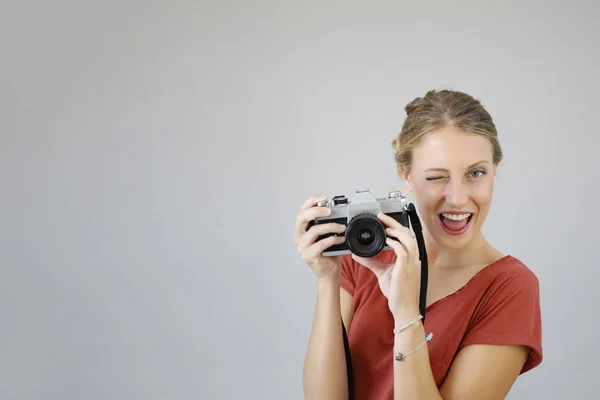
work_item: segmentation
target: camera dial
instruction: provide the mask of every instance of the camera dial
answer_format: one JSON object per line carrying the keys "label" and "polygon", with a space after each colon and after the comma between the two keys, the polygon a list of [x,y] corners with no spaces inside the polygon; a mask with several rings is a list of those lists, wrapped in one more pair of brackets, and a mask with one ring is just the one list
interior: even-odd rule
{"label": "camera dial", "polygon": [[348,199],[347,197],[342,195],[338,195],[333,197],[332,200],[333,205],[339,205],[346,204],[348,203]]}
{"label": "camera dial", "polygon": [[317,204],[318,207],[325,207],[329,205],[329,200],[325,199],[327,200],[318,201]]}

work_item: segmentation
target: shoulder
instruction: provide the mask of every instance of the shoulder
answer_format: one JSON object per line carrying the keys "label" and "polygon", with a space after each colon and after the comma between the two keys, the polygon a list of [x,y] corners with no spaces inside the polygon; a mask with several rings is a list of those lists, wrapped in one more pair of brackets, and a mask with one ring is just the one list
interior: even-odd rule
{"label": "shoulder", "polygon": [[510,255],[506,255],[484,268],[487,270],[493,275],[495,275],[499,278],[512,278],[523,277],[523,279],[530,279],[537,280],[535,273],[522,261],[517,257]]}
{"label": "shoulder", "polygon": [[481,294],[470,320],[462,345],[475,344],[520,345],[529,347],[531,351],[522,372],[537,366],[542,360],[542,331],[539,281],[535,273],[520,260],[511,256],[506,256],[486,268],[483,272]]}
{"label": "shoulder", "polygon": [[516,308],[532,310],[539,313],[539,281],[535,273],[518,258],[508,255],[491,264],[480,272],[479,287],[480,298],[474,313],[475,322],[493,313],[496,319],[510,319]]}
{"label": "shoulder", "polygon": [[539,294],[539,280],[535,273],[519,259],[511,255],[507,255],[486,267],[481,273],[482,277],[481,284],[487,286],[483,293],[489,297],[508,296],[518,293],[528,293],[535,299]]}

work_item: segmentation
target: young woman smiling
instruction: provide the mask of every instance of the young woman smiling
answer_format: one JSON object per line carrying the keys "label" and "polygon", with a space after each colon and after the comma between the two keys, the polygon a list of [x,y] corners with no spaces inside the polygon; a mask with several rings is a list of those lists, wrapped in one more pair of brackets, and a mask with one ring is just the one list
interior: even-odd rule
{"label": "young woman smiling", "polygon": [[331,223],[307,227],[312,219],[329,215],[328,207],[314,207],[325,196],[313,196],[302,205],[297,217],[294,239],[299,254],[317,276],[317,298],[314,319],[304,367],[304,390],[306,399],[349,399],[347,367],[343,339],[343,325],[348,333],[354,384],[354,400],[373,399],[461,399],[504,399],[519,375],[539,365],[542,361],[541,322],[538,281],[534,273],[515,257],[503,254],[485,239],[481,230],[491,207],[496,169],[503,156],[495,125],[481,103],[466,93],[444,90],[432,91],[408,104],[405,109],[407,116],[400,133],[393,143],[398,172],[414,196],[422,225],[429,265],[426,317],[424,324],[419,312],[420,264],[416,241],[409,230],[394,220],[382,214],[377,216],[387,228],[387,235],[399,239],[387,241],[393,250],[383,251],[370,259],[350,255],[324,258],[321,254],[326,247],[345,241],[344,236],[333,236],[317,242],[317,236],[331,232],[344,233],[344,225]]}

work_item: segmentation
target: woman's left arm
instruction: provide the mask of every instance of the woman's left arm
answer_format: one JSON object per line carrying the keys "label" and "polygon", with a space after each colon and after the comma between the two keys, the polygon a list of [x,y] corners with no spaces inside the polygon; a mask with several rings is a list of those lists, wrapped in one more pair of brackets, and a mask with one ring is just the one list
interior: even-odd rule
{"label": "woman's left arm", "polygon": [[[395,321],[393,354],[389,356],[394,358],[394,399],[442,400],[473,400],[484,399],[489,400],[504,399],[516,380],[526,361],[529,349],[525,346],[480,344],[470,344],[462,348],[457,355],[440,390],[437,388],[430,363],[426,339],[429,332],[425,332],[421,321],[405,326],[419,315],[419,302],[420,264],[417,243],[410,231],[395,220],[384,214],[378,214],[379,219],[387,226],[386,234],[399,240],[387,239],[387,244],[394,249],[397,257],[394,265],[385,265],[375,259],[352,256],[355,260],[374,272],[378,279],[380,288],[388,300],[388,305]],[[400,332],[396,331],[406,327]]]}
{"label": "woman's left arm", "polygon": [[[457,355],[453,362],[450,370],[440,390],[436,386],[431,368],[427,346],[423,345],[405,358],[398,361],[394,358],[394,399],[452,400],[456,399],[465,400],[489,400],[504,399],[516,380],[527,358],[528,348],[524,346],[500,345],[477,345],[465,346]],[[412,325],[402,332],[395,334],[393,357],[398,353],[405,354],[421,345],[425,340],[426,334],[422,324],[419,322]],[[403,307],[394,317],[397,329],[406,324],[419,314],[418,306]]]}

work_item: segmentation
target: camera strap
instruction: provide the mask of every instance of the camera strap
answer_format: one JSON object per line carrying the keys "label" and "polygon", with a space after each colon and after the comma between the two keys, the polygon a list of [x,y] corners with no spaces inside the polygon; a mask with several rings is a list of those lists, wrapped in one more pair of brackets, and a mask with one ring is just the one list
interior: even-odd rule
{"label": "camera strap", "polygon": [[[424,324],[426,311],[426,300],[428,281],[428,263],[424,239],[422,231],[422,227],[414,205],[409,202],[408,209],[408,213],[411,225],[415,235],[419,251],[419,257],[421,264],[421,277],[419,301],[419,309],[422,316],[422,321]],[[350,351],[348,335],[342,319],[342,328],[347,371],[349,400],[353,400],[355,392],[355,385]]]}

